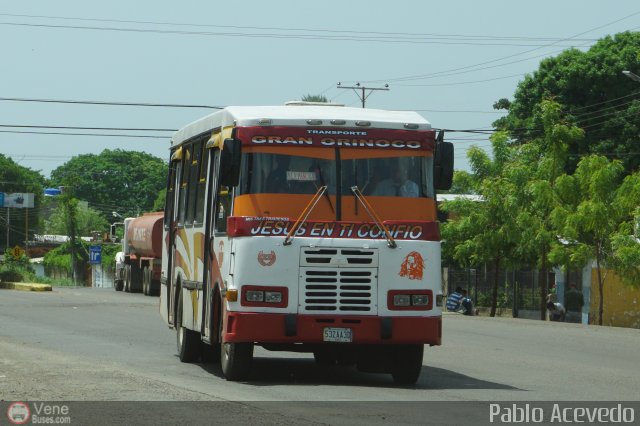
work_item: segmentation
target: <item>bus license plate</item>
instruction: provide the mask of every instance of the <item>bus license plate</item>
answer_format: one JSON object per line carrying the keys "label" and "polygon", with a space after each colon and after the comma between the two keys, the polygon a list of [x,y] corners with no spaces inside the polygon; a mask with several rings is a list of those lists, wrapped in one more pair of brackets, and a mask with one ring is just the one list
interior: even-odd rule
{"label": "bus license plate", "polygon": [[330,328],[328,327],[323,329],[323,341],[328,342],[352,342],[353,338],[352,329],[348,328]]}

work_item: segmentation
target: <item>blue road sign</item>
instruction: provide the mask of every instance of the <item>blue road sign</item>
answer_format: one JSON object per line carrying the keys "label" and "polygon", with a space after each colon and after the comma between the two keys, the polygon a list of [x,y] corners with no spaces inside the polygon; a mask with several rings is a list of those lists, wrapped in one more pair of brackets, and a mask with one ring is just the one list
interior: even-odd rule
{"label": "blue road sign", "polygon": [[100,264],[101,262],[102,246],[90,246],[89,249],[89,263],[93,265],[94,264]]}
{"label": "blue road sign", "polygon": [[4,195],[6,195],[2,192],[0,192],[0,207],[3,207],[4,205]]}

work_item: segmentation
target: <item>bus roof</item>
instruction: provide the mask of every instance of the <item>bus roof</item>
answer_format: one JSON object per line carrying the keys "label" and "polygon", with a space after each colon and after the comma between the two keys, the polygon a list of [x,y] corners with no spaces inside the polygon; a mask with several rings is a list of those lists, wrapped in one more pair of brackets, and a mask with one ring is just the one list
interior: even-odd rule
{"label": "bus roof", "polygon": [[[377,128],[409,130],[431,130],[431,124],[415,111],[395,111],[346,107],[331,105],[286,105],[284,106],[230,106],[206,116],[191,123],[176,132],[172,138],[172,145],[177,145],[193,137],[204,133],[216,128],[222,128],[234,125],[241,127],[262,126],[293,126],[306,127],[310,126],[307,120],[320,120],[322,124],[311,124],[315,128],[329,127],[352,128],[360,128],[355,122],[366,121],[371,124],[365,128]],[[343,120],[346,124],[333,124],[332,120]],[[269,120],[267,125],[264,120]],[[407,128],[407,124],[413,125]]]}

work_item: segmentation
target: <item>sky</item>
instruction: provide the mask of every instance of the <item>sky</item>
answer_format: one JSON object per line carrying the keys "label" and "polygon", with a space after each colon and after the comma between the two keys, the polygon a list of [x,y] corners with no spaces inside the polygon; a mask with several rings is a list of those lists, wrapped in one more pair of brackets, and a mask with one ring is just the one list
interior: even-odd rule
{"label": "sky", "polygon": [[[215,110],[204,108],[34,102],[39,100],[205,106],[254,105],[280,105],[308,94],[325,96],[333,102],[358,107],[361,101],[353,90],[337,88],[337,83],[375,88],[390,87],[388,91],[372,91],[365,104],[368,108],[417,111],[437,129],[486,129],[503,114],[492,109],[495,100],[512,97],[519,81],[537,69],[540,61],[572,46],[584,50],[606,35],[640,30],[640,5],[636,0],[488,1],[467,0],[433,1],[326,0],[317,2],[284,1],[218,1],[112,0],[108,2],[60,0],[0,1],[0,6],[0,152],[22,165],[41,172],[45,176],[77,154],[100,153],[105,149],[141,150],[167,160],[171,132]],[[455,143],[455,169],[468,170],[466,152],[473,144],[487,149],[491,143],[482,135],[449,132],[447,139]],[[54,133],[85,133],[80,136]]]}

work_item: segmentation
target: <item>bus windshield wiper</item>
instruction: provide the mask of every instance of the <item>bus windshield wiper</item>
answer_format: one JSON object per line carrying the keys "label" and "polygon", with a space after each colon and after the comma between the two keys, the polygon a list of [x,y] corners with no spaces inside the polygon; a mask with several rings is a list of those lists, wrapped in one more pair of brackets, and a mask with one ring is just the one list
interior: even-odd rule
{"label": "bus windshield wiper", "polygon": [[327,190],[327,185],[322,185],[324,186],[319,187],[317,191],[310,201],[303,210],[299,216],[295,223],[291,229],[288,233],[282,245],[290,245],[293,238],[298,229],[305,223],[308,217],[311,212],[315,207],[320,199]]}
{"label": "bus windshield wiper", "polygon": [[[327,187],[322,171],[320,167],[317,167],[317,170],[320,181],[321,186]],[[324,194],[328,202],[331,209],[332,213],[336,213],[332,202],[328,192],[324,191],[326,192]]]}
{"label": "bus windshield wiper", "polygon": [[351,190],[356,198],[363,206],[365,210],[378,227],[383,231],[387,240],[388,247],[396,249],[397,245],[389,230],[383,223],[373,208],[366,199],[365,197],[357,186],[352,186]]}

